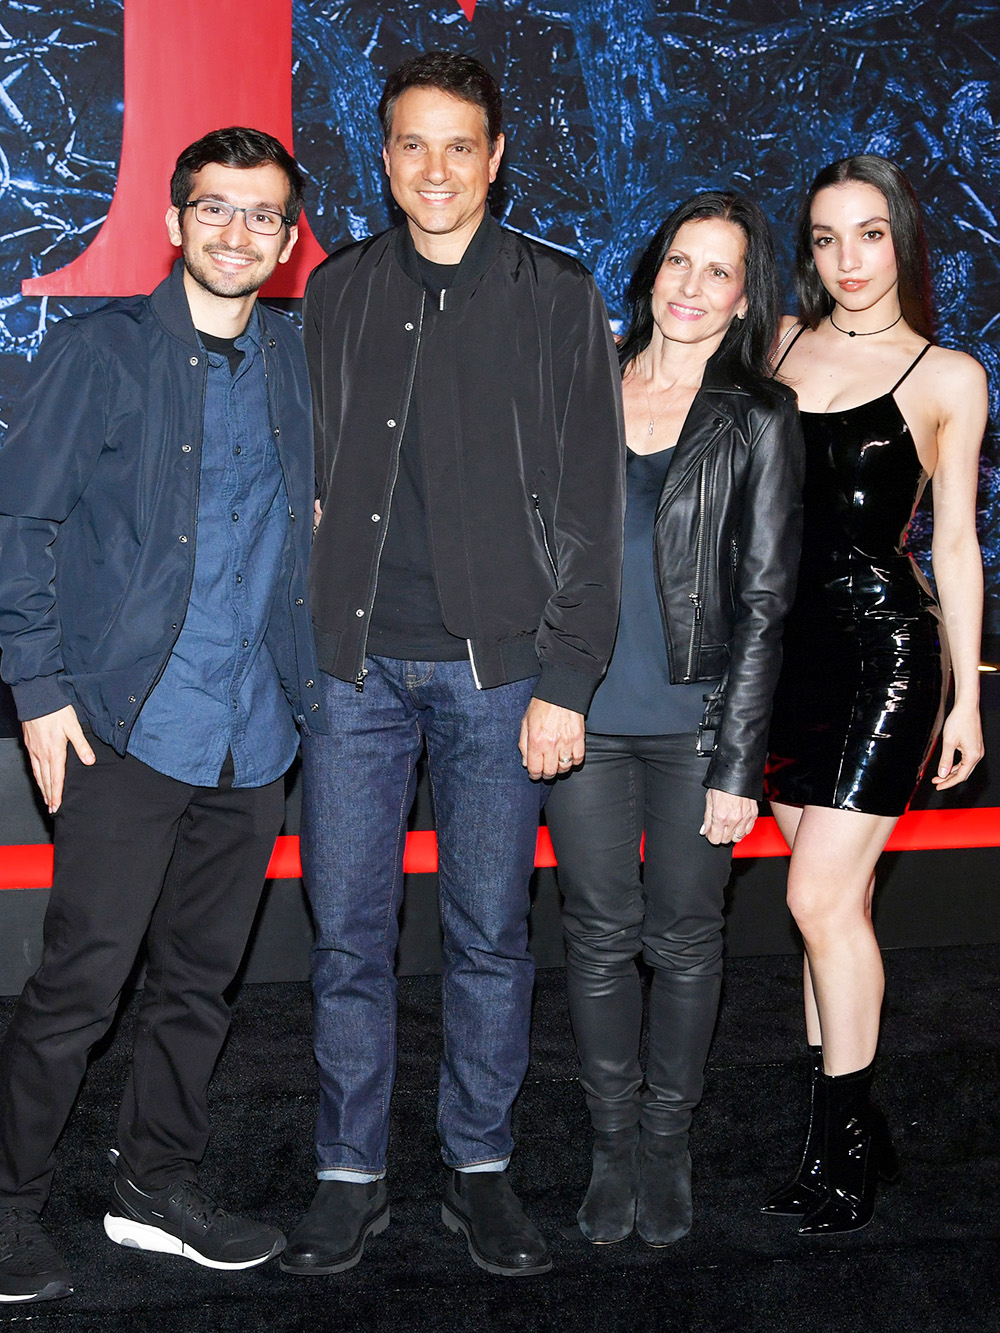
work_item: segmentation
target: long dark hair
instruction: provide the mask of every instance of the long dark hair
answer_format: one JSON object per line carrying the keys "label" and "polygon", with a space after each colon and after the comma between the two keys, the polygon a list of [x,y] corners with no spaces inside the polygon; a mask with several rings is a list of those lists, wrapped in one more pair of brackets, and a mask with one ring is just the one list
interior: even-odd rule
{"label": "long dark hair", "polygon": [[713,360],[725,376],[770,402],[778,396],[772,380],[768,359],[779,325],[780,294],[770,227],[760,207],[747,196],[734,192],[711,191],[698,194],[678,206],[664,221],[644,250],[631,278],[625,297],[630,319],[617,351],[622,373],[650,343],[653,329],[652,290],[655,279],[679,229],[685,222],[716,218],[738,225],[745,239],[745,276],[746,318],[734,318]]}
{"label": "long dark hair", "polygon": [[886,200],[898,274],[898,295],[903,317],[912,329],[929,340],[933,339],[933,315],[928,257],[918,201],[908,179],[901,169],[888,159],[874,154],[859,154],[835,161],[822,169],[814,179],[804,200],[797,223],[795,278],[802,319],[813,329],[834,310],[835,302],[823,285],[816,267],[812,246],[811,208],[816,195],[825,188],[851,182],[867,184],[878,190]]}

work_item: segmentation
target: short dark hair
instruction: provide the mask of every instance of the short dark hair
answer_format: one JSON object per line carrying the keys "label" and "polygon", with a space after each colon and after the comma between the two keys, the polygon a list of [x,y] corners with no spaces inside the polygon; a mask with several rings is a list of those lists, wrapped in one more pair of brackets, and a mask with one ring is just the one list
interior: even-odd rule
{"label": "short dark hair", "polygon": [[473,57],[457,52],[429,51],[415,56],[403,62],[387,79],[378,108],[384,144],[389,144],[394,109],[398,97],[411,86],[433,88],[477,106],[483,114],[485,131],[492,154],[502,130],[502,96],[498,85],[486,68]]}
{"label": "short dark hair", "polygon": [[813,329],[834,310],[835,300],[825,289],[816,268],[812,245],[811,208],[816,195],[823,189],[851,182],[867,184],[878,190],[886,200],[893,246],[897,263],[899,300],[904,320],[918,333],[929,340],[933,338],[933,315],[928,257],[918,201],[911,184],[903,171],[890,160],[875,154],[858,154],[838,160],[826,166],[816,175],[803,202],[798,218],[795,269],[796,286],[802,319]]}
{"label": "short dark hair", "polygon": [[218,164],[227,167],[247,169],[269,164],[277,166],[286,176],[288,188],[283,210],[290,224],[296,223],[303,205],[304,179],[293,157],[276,138],[262,131],[240,126],[232,126],[212,131],[185,148],[178,157],[170,185],[171,204],[180,209],[189,199],[193,176],[207,165]]}
{"label": "short dark hair", "polygon": [[770,402],[777,397],[767,361],[779,327],[780,293],[770,226],[760,207],[748,197],[736,192],[710,191],[698,194],[677,206],[662,224],[643,251],[625,293],[630,320],[617,350],[622,373],[651,342],[653,328],[652,289],[664,259],[681,227],[687,222],[715,218],[735,224],[742,231],[745,243],[745,276],[746,318],[734,318],[718,350],[715,364],[732,380]]}

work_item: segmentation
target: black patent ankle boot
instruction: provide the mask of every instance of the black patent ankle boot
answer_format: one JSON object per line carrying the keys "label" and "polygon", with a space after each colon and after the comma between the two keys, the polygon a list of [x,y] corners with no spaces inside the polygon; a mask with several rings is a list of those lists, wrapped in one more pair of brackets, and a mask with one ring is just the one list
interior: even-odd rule
{"label": "black patent ankle boot", "polygon": [[809,1113],[806,1134],[799,1164],[793,1177],[770,1196],[761,1206],[761,1212],[768,1215],[804,1215],[817,1207],[824,1197],[822,1173],[822,1150],[825,1127],[819,1109],[816,1090],[818,1079],[822,1071],[822,1051],[820,1046],[809,1045]]}
{"label": "black patent ankle boot", "polygon": [[874,1217],[876,1191],[879,1180],[891,1183],[899,1177],[899,1166],[884,1115],[870,1100],[873,1064],[864,1069],[836,1077],[820,1073],[817,1083],[817,1097],[826,1125],[822,1154],[825,1196],[818,1206],[805,1215],[798,1234],[805,1236],[831,1235],[861,1229]]}
{"label": "black patent ankle boot", "polygon": [[593,1244],[609,1244],[621,1241],[632,1232],[635,1220],[638,1174],[639,1129],[637,1125],[614,1131],[599,1131],[595,1133],[592,1156],[592,1174],[585,1197],[576,1216],[582,1235]]}

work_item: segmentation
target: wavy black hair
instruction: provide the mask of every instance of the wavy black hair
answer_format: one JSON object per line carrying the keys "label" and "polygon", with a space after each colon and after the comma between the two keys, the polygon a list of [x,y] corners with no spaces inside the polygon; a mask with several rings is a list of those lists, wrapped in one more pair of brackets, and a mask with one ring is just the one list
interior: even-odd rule
{"label": "wavy black hair", "polygon": [[768,359],[779,325],[780,293],[770,226],[761,208],[750,198],[737,192],[711,191],[698,194],[679,205],[662,224],[643,251],[625,293],[629,317],[627,328],[617,350],[622,374],[650,343],[653,329],[652,289],[657,275],[679,229],[687,222],[715,218],[737,225],[744,235],[746,318],[734,318],[713,360],[715,365],[735,383],[771,402],[779,396],[772,379]]}
{"label": "wavy black hair", "polygon": [[193,176],[207,165],[213,164],[242,169],[249,169],[270,164],[277,166],[285,175],[288,185],[283,211],[288,223],[294,225],[297,221],[303,205],[304,180],[295,160],[278,139],[263,131],[241,126],[231,126],[212,131],[185,148],[178,157],[170,185],[171,204],[180,209],[189,199]]}
{"label": "wavy black hair", "polygon": [[462,53],[435,50],[418,54],[403,62],[387,79],[378,107],[384,145],[389,145],[393,114],[397,98],[410,87],[426,87],[433,88],[476,106],[481,110],[491,155],[502,130],[502,96],[498,85],[487,69],[476,59]]}
{"label": "wavy black hair", "polygon": [[860,154],[838,160],[824,167],[814,179],[804,200],[798,217],[795,268],[795,281],[802,319],[812,330],[833,311],[836,302],[823,285],[816,268],[812,245],[811,211],[814,198],[822,189],[851,182],[867,184],[880,191],[887,203],[890,228],[898,272],[898,294],[903,317],[912,330],[932,341],[934,321],[927,250],[918,201],[908,178],[892,161],[876,154]]}

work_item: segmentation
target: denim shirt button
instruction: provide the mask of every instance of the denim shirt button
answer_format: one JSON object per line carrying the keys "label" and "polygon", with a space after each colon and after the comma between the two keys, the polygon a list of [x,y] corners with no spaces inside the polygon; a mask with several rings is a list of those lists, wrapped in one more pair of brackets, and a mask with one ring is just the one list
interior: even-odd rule
{"label": "denim shirt button", "polygon": [[364,617],[365,613],[363,609],[359,608],[355,613],[357,617],[362,618]]}
{"label": "denim shirt button", "polygon": [[199,358],[196,356],[191,356],[189,362],[192,367],[196,367],[199,363]]}
{"label": "denim shirt button", "polygon": [[304,599],[300,597],[295,599],[295,606],[304,606]]}
{"label": "denim shirt button", "polygon": [[311,711],[317,711],[320,707],[319,703],[313,703],[309,706]]}
{"label": "denim shirt button", "polygon": [[386,423],[389,428],[393,428],[397,425],[395,419],[389,418]]}
{"label": "denim shirt button", "polygon": [[181,451],[185,453],[190,453],[192,450],[192,446],[189,444],[185,444],[181,446]]}

